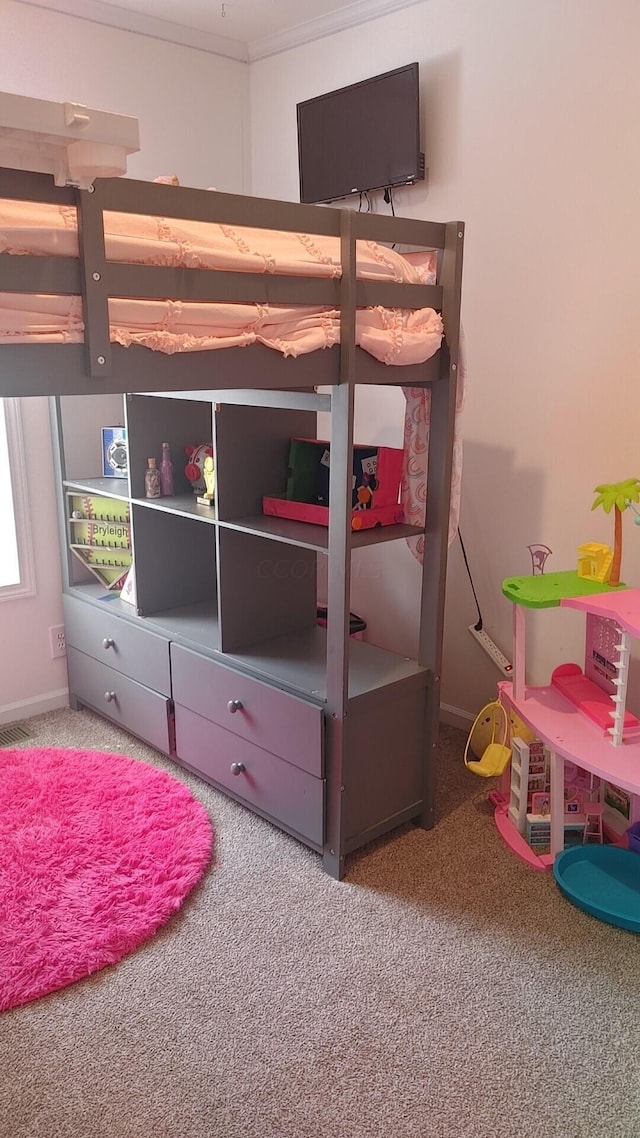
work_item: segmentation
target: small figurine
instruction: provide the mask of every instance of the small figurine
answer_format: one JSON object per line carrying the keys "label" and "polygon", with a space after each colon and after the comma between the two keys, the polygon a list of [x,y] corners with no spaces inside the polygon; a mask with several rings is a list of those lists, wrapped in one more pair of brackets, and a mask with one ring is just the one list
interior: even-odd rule
{"label": "small figurine", "polygon": [[206,455],[203,461],[203,476],[206,489],[204,495],[197,495],[197,502],[202,505],[213,506],[214,500],[215,482],[214,461],[212,455]]}
{"label": "small figurine", "polygon": [[363,476],[363,483],[357,487],[356,494],[356,502],[354,509],[362,510],[372,508],[374,492],[378,486],[376,476],[365,472]]}

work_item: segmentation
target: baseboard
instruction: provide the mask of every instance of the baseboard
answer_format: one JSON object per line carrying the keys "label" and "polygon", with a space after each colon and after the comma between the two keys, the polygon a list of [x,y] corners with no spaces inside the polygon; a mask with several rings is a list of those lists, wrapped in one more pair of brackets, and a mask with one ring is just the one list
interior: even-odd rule
{"label": "baseboard", "polygon": [[31,717],[68,706],[69,700],[68,688],[57,691],[51,692],[26,700],[0,706],[0,724],[5,724],[20,720],[24,720]]}
{"label": "baseboard", "polygon": [[468,732],[470,730],[475,718],[473,714],[453,706],[441,703],[440,706],[440,722],[446,725],[455,727]]}

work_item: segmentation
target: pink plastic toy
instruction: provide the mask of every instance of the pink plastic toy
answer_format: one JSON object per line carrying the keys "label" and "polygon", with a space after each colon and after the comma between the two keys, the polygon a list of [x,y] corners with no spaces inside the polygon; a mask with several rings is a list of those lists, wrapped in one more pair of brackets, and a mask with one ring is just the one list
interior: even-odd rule
{"label": "pink plastic toy", "polygon": [[[504,840],[525,862],[538,869],[549,869],[574,830],[573,841],[593,842],[605,837],[614,844],[627,845],[627,831],[640,821],[640,720],[625,708],[632,638],[640,638],[640,589],[614,588],[571,571],[505,579],[502,592],[514,603],[514,681],[498,684],[499,697],[510,715],[516,715],[542,744],[548,759],[548,783],[532,787],[526,767],[527,786],[537,795],[548,794],[550,815],[533,814],[533,802],[514,794],[513,771],[506,771],[500,790],[489,796],[495,807],[495,822]],[[525,681],[525,610],[551,607],[571,608],[583,613],[586,619],[584,667],[574,663],[557,666],[545,687],[531,687]],[[522,772],[519,777],[522,784],[524,750],[514,747]]]}

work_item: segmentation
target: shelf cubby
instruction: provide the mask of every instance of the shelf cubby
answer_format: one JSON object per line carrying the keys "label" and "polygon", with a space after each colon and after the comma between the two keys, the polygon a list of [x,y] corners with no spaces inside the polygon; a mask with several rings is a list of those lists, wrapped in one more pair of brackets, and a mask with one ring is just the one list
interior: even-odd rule
{"label": "shelf cubby", "polygon": [[[212,443],[214,434],[212,405],[199,400],[179,399],[166,400],[144,395],[127,395],[126,406],[131,494],[134,499],[143,499],[145,495],[144,481],[148,458],[155,457],[159,466],[163,442],[168,442],[172,459],[175,496],[189,512],[191,499],[195,499],[191,484],[184,473],[187,460],[186,447]],[[168,509],[173,497],[147,500],[159,509]]]}
{"label": "shelf cubby", "polygon": [[216,597],[216,550],[215,527],[202,525],[197,521],[175,514],[148,509],[145,505],[133,502],[132,507],[133,544],[138,615],[148,616],[198,603],[214,604]]}
{"label": "shelf cubby", "polygon": [[147,617],[145,623],[150,627],[171,639],[176,640],[196,650],[202,650],[206,652],[220,651],[220,637],[217,598],[213,599],[195,602],[161,610]]}
{"label": "shelf cubby", "polygon": [[218,541],[218,580],[221,629],[221,647],[224,652],[236,653],[251,645],[282,635],[297,633],[315,626],[317,605],[317,569],[315,551],[263,539],[255,535],[220,526],[217,531]]}
{"label": "shelf cubby", "polygon": [[287,483],[290,442],[293,437],[314,437],[317,418],[315,411],[278,407],[246,406],[235,404],[216,404],[216,497],[219,520],[241,525],[245,518],[250,522],[262,515],[262,500],[264,495],[285,493]]}
{"label": "shelf cubby", "polygon": [[[325,702],[327,694],[326,682],[327,638],[326,629],[316,626],[299,631],[254,642],[229,654],[233,662],[288,688]],[[349,645],[349,699],[355,701],[364,696],[378,694],[384,689],[408,680],[420,687],[426,685],[426,670],[413,660],[352,638]]]}
{"label": "shelf cubby", "polygon": [[85,395],[61,397],[58,402],[58,431],[61,443],[62,475],[64,480],[83,485],[95,493],[118,494],[128,495],[128,478],[103,476],[101,427],[125,425],[123,395],[111,395]]}

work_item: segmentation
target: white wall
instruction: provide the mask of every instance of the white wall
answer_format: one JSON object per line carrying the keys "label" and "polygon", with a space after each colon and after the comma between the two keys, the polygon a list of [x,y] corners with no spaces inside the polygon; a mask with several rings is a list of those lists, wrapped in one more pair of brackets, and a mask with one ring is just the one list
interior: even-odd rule
{"label": "white wall", "polygon": [[[0,0],[0,86],[3,90],[34,97],[83,102],[93,107],[136,116],[140,123],[141,153],[129,159],[129,175],[145,179],[176,172],[183,184],[240,193],[248,191],[248,69],[245,64],[7,0]],[[59,561],[47,409],[45,400],[24,400],[25,447],[29,457],[29,488],[35,534],[37,597],[0,604],[0,723],[65,702],[66,676],[64,661],[50,659],[48,627],[62,622]]]}
{"label": "white wall", "polygon": [[140,153],[129,158],[129,175],[145,179],[176,171],[184,185],[215,188],[230,192],[248,192],[248,68],[245,64],[192,49],[8,0],[0,0],[0,82],[3,90],[34,97],[82,102],[100,109],[136,116],[140,124]]}
{"label": "white wall", "polygon": [[[640,246],[638,106],[640,102],[640,4],[635,0],[427,0],[422,4],[256,63],[251,66],[252,193],[298,200],[295,102],[417,59],[420,65],[428,182],[395,194],[397,213],[436,220],[464,219],[467,223],[463,307],[470,379],[464,420],[465,458],[461,526],[487,629],[503,649],[510,650],[512,612],[499,587],[504,577],[531,571],[527,544],[543,542],[554,551],[547,570],[574,568],[577,544],[587,540],[612,541],[612,519],[590,511],[595,483],[640,475],[637,440],[640,417],[637,334],[640,288],[636,259]],[[443,697],[446,704],[474,713],[494,692],[498,674],[466,629],[477,617],[457,541],[450,556]],[[376,550],[373,572],[356,571],[353,602],[367,618],[373,638],[410,652],[414,642],[418,571],[408,551],[394,544]],[[531,678],[541,683],[559,661],[581,657],[580,622],[554,609],[530,620]],[[390,401],[369,399],[359,434],[363,442],[390,438],[399,408],[397,393]],[[627,517],[622,575],[632,584],[640,582],[640,536]]]}

